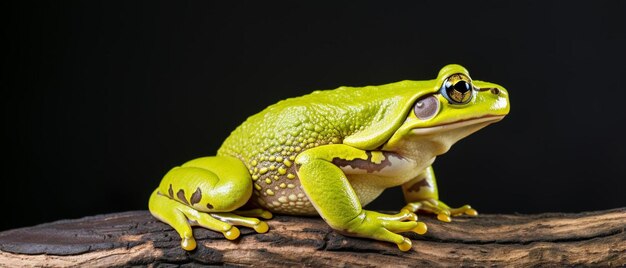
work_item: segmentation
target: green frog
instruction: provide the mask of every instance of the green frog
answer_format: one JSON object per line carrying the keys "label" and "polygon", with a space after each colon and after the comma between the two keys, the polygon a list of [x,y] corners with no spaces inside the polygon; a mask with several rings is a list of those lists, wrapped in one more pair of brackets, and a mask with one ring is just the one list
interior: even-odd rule
{"label": "green frog", "polygon": [[[194,159],[168,171],[149,198],[149,211],[158,219],[172,226],[180,236],[182,248],[189,251],[197,248],[191,227],[198,226],[220,232],[229,240],[236,239],[240,234],[238,227],[252,228],[260,234],[270,229],[265,219],[270,219],[274,213],[292,215],[319,215],[334,230],[344,235],[367,238],[394,243],[403,252],[412,248],[411,240],[401,234],[405,232],[425,233],[428,227],[417,219],[416,212],[435,214],[440,221],[449,222],[452,216],[464,215],[477,216],[477,211],[468,205],[452,208],[440,200],[432,164],[437,156],[447,152],[455,142],[488,125],[501,120],[508,114],[510,108],[508,92],[501,85],[472,79],[466,69],[460,65],[450,64],[440,70],[436,79],[421,81],[406,80],[377,86],[351,87],[345,86],[330,90],[318,90],[306,95],[282,100],[249,117],[229,135],[215,155]],[[387,214],[363,209],[386,189],[401,186],[407,204],[395,214]]]}

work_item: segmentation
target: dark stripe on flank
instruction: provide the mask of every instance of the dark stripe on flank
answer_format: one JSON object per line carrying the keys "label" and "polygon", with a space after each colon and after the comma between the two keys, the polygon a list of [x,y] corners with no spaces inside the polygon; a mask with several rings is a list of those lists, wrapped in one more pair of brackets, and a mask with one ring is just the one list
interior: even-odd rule
{"label": "dark stripe on flank", "polygon": [[371,172],[379,171],[388,166],[391,166],[391,162],[389,159],[389,153],[383,152],[385,159],[379,164],[374,163],[370,160],[372,160],[372,155],[370,151],[366,151],[367,159],[365,160],[358,158],[351,160],[347,160],[340,158],[336,158],[332,159],[332,163],[340,167],[349,166],[354,169],[359,169],[367,171],[367,173],[373,173]]}
{"label": "dark stripe on flank", "polygon": [[177,192],[177,196],[180,201],[187,205],[189,205],[189,202],[186,200],[184,191],[185,190],[181,189]]}
{"label": "dark stripe on flank", "polygon": [[173,199],[174,197],[173,191],[172,184],[169,185],[168,193],[170,198]]}
{"label": "dark stripe on flank", "polygon": [[199,187],[198,187],[194,193],[192,195],[190,199],[191,206],[192,205],[193,205],[200,202],[201,198],[201,191]]}

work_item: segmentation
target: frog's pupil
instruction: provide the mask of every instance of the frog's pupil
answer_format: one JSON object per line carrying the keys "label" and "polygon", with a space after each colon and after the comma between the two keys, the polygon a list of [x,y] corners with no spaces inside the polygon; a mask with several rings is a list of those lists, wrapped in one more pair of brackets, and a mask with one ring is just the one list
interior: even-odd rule
{"label": "frog's pupil", "polygon": [[461,80],[454,84],[454,89],[463,94],[471,90],[470,84],[465,81]]}

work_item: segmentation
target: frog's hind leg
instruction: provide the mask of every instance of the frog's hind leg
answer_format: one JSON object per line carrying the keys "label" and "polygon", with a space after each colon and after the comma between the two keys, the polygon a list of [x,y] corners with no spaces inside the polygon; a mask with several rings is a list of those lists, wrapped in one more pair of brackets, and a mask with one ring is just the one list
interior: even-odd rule
{"label": "frog's hind leg", "polygon": [[[150,208],[154,216],[173,227],[181,237],[181,247],[189,251],[195,249],[196,245],[191,226],[198,226],[215,231],[220,232],[229,240],[233,240],[239,237],[241,231],[235,226],[242,226],[252,228],[258,233],[264,233],[268,231],[269,227],[267,223],[256,218],[240,216],[234,213],[224,212],[209,213],[197,211],[191,207],[187,206],[162,195],[155,189],[150,199]],[[248,211],[242,211],[252,216],[258,215],[258,217],[268,216],[269,212],[259,209]],[[159,207],[165,207],[168,209],[159,209]]]}
{"label": "frog's hind leg", "polygon": [[249,227],[260,233],[268,232],[269,227],[267,223],[252,217],[270,218],[272,213],[262,210],[242,211],[241,215],[234,213],[248,201],[252,193],[251,179],[247,169],[238,159],[224,156],[214,156],[195,159],[172,169],[165,175],[159,186],[150,197],[149,206],[150,211],[154,216],[173,227],[179,234],[181,238],[181,246],[186,250],[193,250],[196,246],[191,227],[198,226],[220,232],[228,239],[233,240],[240,236],[240,231],[236,226]]}

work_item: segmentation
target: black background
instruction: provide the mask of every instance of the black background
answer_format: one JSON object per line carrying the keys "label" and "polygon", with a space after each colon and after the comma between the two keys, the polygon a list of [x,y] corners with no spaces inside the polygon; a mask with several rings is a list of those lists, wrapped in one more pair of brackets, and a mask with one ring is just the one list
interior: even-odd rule
{"label": "black background", "polygon": [[[512,108],[509,117],[457,143],[447,154],[440,156],[434,164],[443,201],[455,206],[469,203],[483,213],[534,213],[558,211],[575,212],[626,206],[626,151],[624,126],[626,94],[626,10],[624,1],[433,1],[324,4],[256,1],[188,2],[83,1],[27,2],[2,3],[2,71],[1,76],[2,152],[0,202],[2,206],[0,230],[102,213],[147,209],[148,196],[168,169],[196,157],[214,154],[227,135],[246,118],[278,100],[343,85],[358,86],[382,84],[406,79],[417,80],[434,78],[441,67],[451,62],[466,66],[474,79],[499,83],[509,90]],[[403,205],[400,189],[388,189],[369,208],[394,210]]]}

